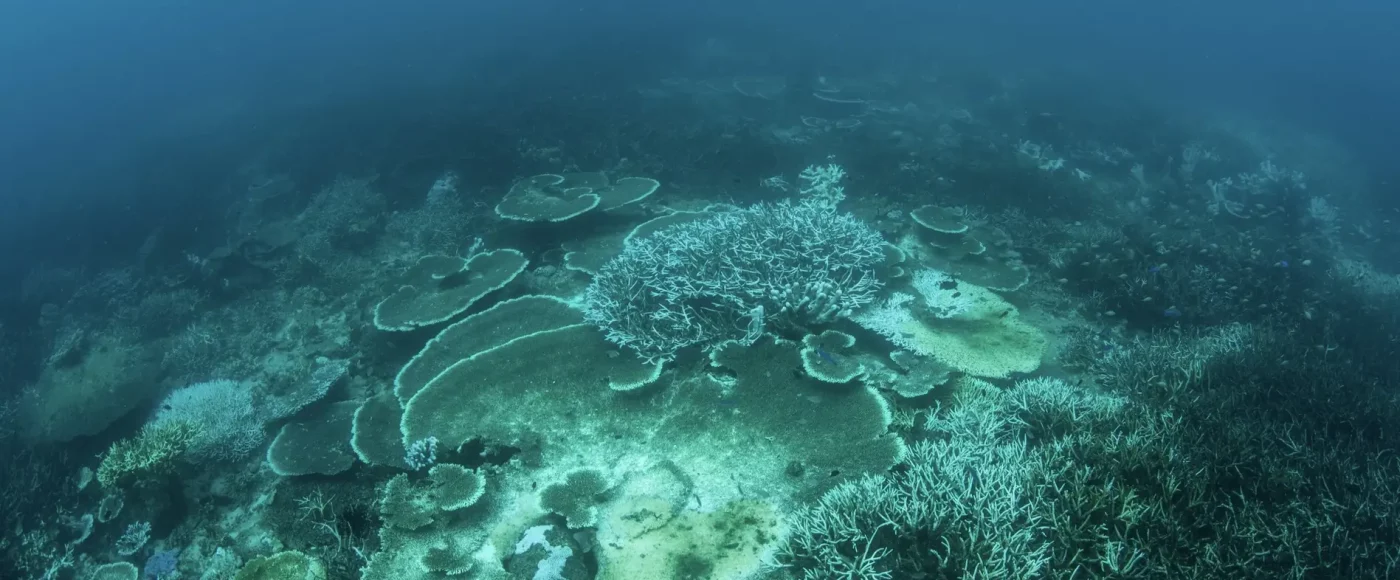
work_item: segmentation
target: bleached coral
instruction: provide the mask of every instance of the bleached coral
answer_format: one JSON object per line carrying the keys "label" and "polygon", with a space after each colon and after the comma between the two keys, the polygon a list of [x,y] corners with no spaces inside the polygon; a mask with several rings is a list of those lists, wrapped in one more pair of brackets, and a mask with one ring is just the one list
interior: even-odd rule
{"label": "bleached coral", "polygon": [[648,360],[668,360],[681,348],[744,338],[759,312],[769,322],[823,323],[848,314],[870,303],[882,284],[876,273],[885,256],[879,233],[849,214],[841,214],[814,200],[756,206],[668,227],[648,237],[629,242],[621,254],[601,269],[585,294],[587,320],[603,329],[609,341],[632,349]]}

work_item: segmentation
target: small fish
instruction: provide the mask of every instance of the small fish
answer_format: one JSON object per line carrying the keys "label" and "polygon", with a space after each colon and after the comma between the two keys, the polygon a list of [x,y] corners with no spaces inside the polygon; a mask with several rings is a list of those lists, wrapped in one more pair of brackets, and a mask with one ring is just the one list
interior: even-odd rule
{"label": "small fish", "polygon": [[1174,306],[1168,308],[1163,311],[1163,316],[1170,318],[1177,318],[1182,316],[1182,312]]}
{"label": "small fish", "polygon": [[1277,267],[1286,268],[1290,267],[1289,266],[1289,262],[1286,260],[1282,260],[1277,263],[1276,264]]}
{"label": "small fish", "polygon": [[833,365],[836,365],[837,363],[836,359],[829,353],[823,349],[817,346],[816,352],[820,358],[824,361]]}
{"label": "small fish", "polygon": [[1153,266],[1148,269],[1149,273],[1153,273],[1154,274],[1158,273],[1162,270],[1162,266],[1158,265],[1154,266]]}

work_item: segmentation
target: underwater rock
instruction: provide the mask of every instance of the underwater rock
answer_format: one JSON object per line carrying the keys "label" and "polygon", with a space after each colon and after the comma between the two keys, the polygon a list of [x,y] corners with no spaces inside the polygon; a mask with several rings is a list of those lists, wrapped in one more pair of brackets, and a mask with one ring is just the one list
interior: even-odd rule
{"label": "underwater rock", "polygon": [[1048,343],[1044,333],[1020,319],[1018,309],[990,290],[964,281],[958,281],[953,285],[922,287],[921,301],[910,294],[896,293],[884,302],[859,313],[851,319],[863,327],[884,336],[900,348],[931,358],[954,370],[981,377],[1003,378],[1015,373],[1028,373],[1038,369]]}

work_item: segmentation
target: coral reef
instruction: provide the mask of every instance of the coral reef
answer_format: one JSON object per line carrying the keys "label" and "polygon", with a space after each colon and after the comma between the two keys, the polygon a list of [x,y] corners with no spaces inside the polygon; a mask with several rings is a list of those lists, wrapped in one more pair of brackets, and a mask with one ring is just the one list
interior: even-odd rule
{"label": "coral reef", "polygon": [[8,579],[443,580],[1126,578],[1388,578],[1400,556],[1400,464],[1395,458],[1400,294],[1400,241],[1339,153],[1305,137],[1206,127],[1160,112],[1121,117],[1102,107],[1086,113],[1010,83],[957,75],[714,75],[709,71],[560,98],[520,99],[517,114],[471,125],[489,146],[449,152],[460,136],[399,154],[373,148],[347,162],[297,157],[278,145],[230,174],[208,207],[123,244],[71,234],[94,250],[34,266],[0,314],[0,383],[0,458],[0,576]]}

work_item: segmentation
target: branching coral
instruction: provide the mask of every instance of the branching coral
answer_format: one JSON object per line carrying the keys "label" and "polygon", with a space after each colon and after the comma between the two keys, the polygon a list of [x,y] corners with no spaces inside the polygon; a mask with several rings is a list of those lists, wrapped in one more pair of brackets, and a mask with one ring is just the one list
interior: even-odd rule
{"label": "branching coral", "polygon": [[1394,411],[1378,402],[1394,398],[1383,385],[1368,383],[1351,364],[1304,355],[1293,338],[1282,334],[1235,325],[1194,336],[1164,334],[1138,341],[1102,358],[1092,369],[1104,386],[1133,398],[1041,377],[1004,389],[976,379],[961,379],[957,399],[929,420],[906,456],[907,469],[842,484],[796,515],[789,543],[776,561],[795,578],[1109,577],[1155,579],[1246,576],[1303,577],[1318,569],[1343,578],[1384,577],[1399,554],[1395,506],[1400,505],[1400,462],[1392,458]]}
{"label": "branching coral", "polygon": [[97,480],[107,488],[127,480],[160,475],[169,471],[199,433],[198,427],[188,422],[172,420],[146,426],[136,437],[115,442],[103,457],[97,472]]}
{"label": "branching coral", "polygon": [[586,319],[605,330],[608,340],[639,352],[647,360],[668,360],[680,349],[694,345],[712,346],[728,339],[757,338],[767,324],[827,322],[870,303],[881,286],[876,270],[886,259],[879,234],[849,214],[843,214],[815,201],[793,204],[760,205],[666,228],[648,237],[629,242],[623,252],[601,269],[586,293]]}

